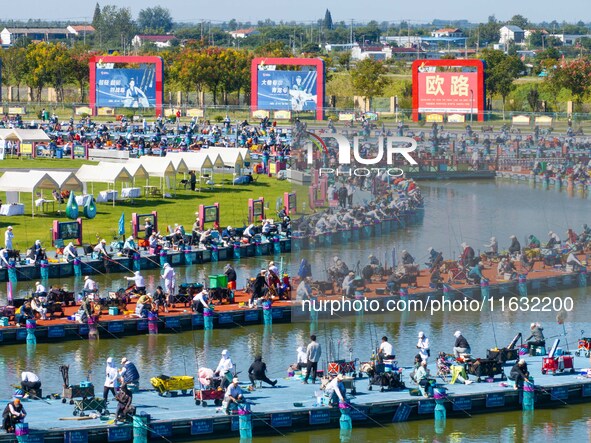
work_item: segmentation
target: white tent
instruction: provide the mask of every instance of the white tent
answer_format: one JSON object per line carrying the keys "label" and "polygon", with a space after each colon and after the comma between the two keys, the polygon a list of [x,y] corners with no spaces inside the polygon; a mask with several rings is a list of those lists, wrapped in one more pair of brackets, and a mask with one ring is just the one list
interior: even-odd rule
{"label": "white tent", "polygon": [[213,168],[213,163],[209,155],[204,151],[197,152],[172,152],[166,155],[175,163],[177,157],[182,159],[187,166],[189,170],[197,171],[201,171],[203,169],[209,169]]}
{"label": "white tent", "polygon": [[[177,171],[172,161],[167,157],[145,156],[141,156],[140,158],[134,159],[129,159],[126,164],[130,163],[132,164],[137,163],[141,164],[148,173],[150,177],[155,177],[160,178],[160,189],[163,194],[164,180],[173,177],[174,181],[174,188],[176,188],[176,177]],[[188,171],[187,165],[183,162],[183,167]]]}
{"label": "white tent", "polygon": [[190,170],[187,165],[183,158],[179,158],[178,156],[171,156],[173,157],[169,157],[169,158],[172,162],[177,174],[185,174],[189,172]]}
{"label": "white tent", "polygon": [[[75,175],[84,183],[96,183],[106,183],[114,189],[116,182],[132,182],[132,176],[128,171],[123,164],[115,163],[107,168],[96,165],[82,165]],[[115,199],[113,199],[113,207],[115,204]]]}
{"label": "white tent", "polygon": [[58,184],[47,172],[41,171],[17,172],[9,171],[0,176],[0,190],[8,192],[15,192],[19,193],[19,202],[20,200],[20,192],[26,192],[31,193],[32,205],[32,216],[35,216],[35,204],[34,202],[37,190],[49,189],[54,190],[59,188]]}
{"label": "white tent", "polygon": [[250,161],[250,156],[248,153],[248,149],[242,148],[210,147],[204,150],[210,157],[212,156],[219,155],[222,160],[223,166],[231,168],[240,167],[240,168],[244,166],[245,156],[247,156]]}
{"label": "white tent", "polygon": [[58,184],[58,189],[62,190],[63,189],[73,191],[83,191],[83,184],[81,180],[72,172],[62,171],[57,171],[53,170],[46,173]]}
{"label": "white tent", "polygon": [[121,166],[124,166],[131,176],[134,184],[136,179],[145,179],[146,181],[149,179],[149,175],[145,168],[140,164],[142,163],[127,162],[123,164],[119,163],[104,161],[99,162],[98,167],[111,169],[114,168],[121,168]]}
{"label": "white tent", "polygon": [[47,142],[51,141],[50,137],[41,129],[13,129],[11,133],[7,137],[6,135],[6,140],[19,141],[22,143],[26,143]]}

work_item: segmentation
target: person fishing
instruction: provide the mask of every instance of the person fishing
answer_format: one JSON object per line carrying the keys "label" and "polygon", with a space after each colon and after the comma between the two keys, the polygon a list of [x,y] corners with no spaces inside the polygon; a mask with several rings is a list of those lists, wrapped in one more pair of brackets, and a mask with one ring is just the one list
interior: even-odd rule
{"label": "person fishing", "polygon": [[123,422],[127,420],[128,415],[133,414],[134,409],[136,409],[132,406],[133,398],[133,394],[125,382],[124,382],[119,389],[115,397],[117,401],[116,421]]}
{"label": "person fishing", "polygon": [[296,361],[295,363],[290,366],[290,369],[300,371],[307,366],[307,355],[306,350],[303,346],[299,346],[296,351],[297,352]]}
{"label": "person fishing", "polygon": [[210,299],[208,290],[204,288],[204,289],[195,295],[192,300],[192,307],[193,311],[203,315],[204,310],[209,308],[209,303]]}
{"label": "person fishing", "polygon": [[525,340],[528,346],[529,355],[532,356],[534,355],[534,349],[537,347],[545,347],[545,338],[543,332],[543,328],[541,324],[537,322],[533,322],[530,326],[531,335]]}
{"label": "person fishing", "polygon": [[15,433],[16,424],[23,422],[27,414],[19,398],[15,398],[13,401],[8,403],[5,408],[2,415],[3,421],[3,429],[8,433]]}
{"label": "person fishing", "polygon": [[475,284],[480,284],[482,280],[487,280],[484,276],[482,272],[484,268],[483,264],[479,262],[479,263],[472,267],[468,273],[468,279],[471,279],[474,283]]}
{"label": "person fishing", "polygon": [[63,250],[63,257],[69,262],[70,262],[78,258],[78,253],[76,248],[71,241]]}
{"label": "person fishing", "polygon": [[455,358],[459,358],[461,354],[470,354],[471,350],[470,346],[466,339],[459,330],[454,333],[455,341],[453,351]]}
{"label": "person fishing", "polygon": [[175,279],[176,275],[174,270],[169,263],[165,263],[163,269],[163,273],[161,277],[164,281],[164,288],[168,298],[168,302],[169,306],[174,306],[174,299]]}
{"label": "person fishing", "polygon": [[134,257],[133,256],[137,251],[137,247],[134,240],[133,236],[129,236],[126,240],[123,246],[122,252],[130,258]]}
{"label": "person fishing", "polygon": [[235,290],[236,288],[237,275],[235,270],[232,265],[228,263],[228,264],[225,265],[224,269],[224,273],[227,277],[228,279],[228,289]]}
{"label": "person fishing", "polygon": [[244,402],[243,392],[239,385],[239,379],[235,376],[227,387],[225,392],[224,401],[225,405],[224,412],[229,415],[231,408],[236,408],[238,404]]}
{"label": "person fishing", "polygon": [[343,382],[344,378],[343,374],[340,373],[335,377],[326,385],[325,390],[325,395],[329,397],[329,407],[333,407],[338,406],[339,403],[346,403],[346,390]]}
{"label": "person fishing", "polygon": [[485,253],[489,258],[492,257],[496,257],[498,254],[498,243],[495,236],[494,238],[494,236],[490,238],[489,243],[483,246],[487,248],[487,252],[486,250]]}
{"label": "person fishing", "polygon": [[226,349],[224,349],[221,354],[222,356],[214,373],[214,374],[222,378],[221,385],[223,389],[227,387],[230,382],[229,376],[233,375],[234,365],[231,358],[229,351]]}
{"label": "person fishing", "polygon": [[401,254],[401,261],[403,265],[410,265],[414,264],[414,259],[410,253],[407,250],[403,250]]}
{"label": "person fishing", "polygon": [[118,372],[123,385],[127,386],[129,384],[133,384],[139,387],[140,376],[139,372],[135,364],[130,361],[124,356],[121,361],[122,369]]}
{"label": "person fishing", "polygon": [[347,276],[343,279],[342,286],[342,292],[345,297],[349,298],[353,298],[355,294],[355,273],[352,271],[350,271]]}
{"label": "person fishing", "polygon": [[528,238],[528,248],[533,249],[539,249],[541,245],[540,241],[539,241],[535,235],[531,234]]}
{"label": "person fishing", "polygon": [[107,240],[103,239],[93,248],[93,254],[94,258],[99,258],[97,259],[104,258],[104,257],[109,258],[110,256],[106,250],[106,241]]}
{"label": "person fishing", "polygon": [[115,398],[116,396],[115,386],[118,378],[118,371],[113,358],[109,357],[107,360],[105,373],[106,375],[103,390],[103,398],[106,402],[110,391]]}
{"label": "person fishing", "polygon": [[460,259],[460,263],[464,268],[468,268],[474,265],[475,253],[473,248],[466,243],[465,242],[461,244],[462,250],[461,258]]}
{"label": "person fishing", "polygon": [[84,276],[84,285],[83,290],[82,292],[84,297],[91,294],[93,295],[98,294],[98,287],[97,283],[88,276]]}
{"label": "person fishing", "polygon": [[422,360],[425,361],[430,357],[430,345],[428,337],[427,337],[422,330],[418,334],[418,341],[416,347],[419,351],[419,354]]}
{"label": "person fishing", "polygon": [[512,368],[508,378],[514,382],[514,389],[517,390],[523,387],[524,381],[529,383],[529,379],[530,375],[528,369],[526,361],[524,359],[520,359]]}
{"label": "person fishing", "polygon": [[311,374],[313,370],[312,380],[312,384],[314,384],[316,380],[318,363],[322,354],[322,349],[320,344],[316,340],[316,335],[310,335],[310,342],[307,347],[306,352],[306,375],[303,381],[304,384],[308,384],[308,380]]}
{"label": "person fishing", "polygon": [[268,285],[266,277],[267,269],[262,269],[256,278],[253,285],[253,289],[249,303],[249,307],[253,307],[255,304],[255,300],[264,297],[268,289]]}
{"label": "person fishing", "polygon": [[518,255],[521,251],[521,247],[520,243],[515,235],[511,235],[510,237],[511,241],[511,244],[508,249],[509,254],[514,255]]}
{"label": "person fishing", "polygon": [[23,390],[26,394],[32,391],[36,396],[41,387],[41,382],[39,377],[35,373],[28,371],[23,371],[21,374],[21,386]]}
{"label": "person fishing", "polygon": [[392,344],[388,340],[388,336],[383,336],[377,352],[378,361],[382,362],[383,360],[390,359],[395,359],[395,356]]}
{"label": "person fishing", "polygon": [[135,271],[133,276],[131,277],[126,277],[124,278],[128,281],[133,281],[134,283],[135,289],[135,293],[143,295],[146,293],[146,286],[144,277],[141,275],[140,271]]}
{"label": "person fishing", "polygon": [[152,297],[152,298],[157,310],[158,310],[162,307],[165,313],[169,312],[168,311],[168,305],[166,299],[166,295],[163,290],[162,286],[158,286]]}
{"label": "person fishing", "polygon": [[258,381],[265,382],[273,387],[277,384],[277,380],[271,381],[266,374],[267,368],[266,363],[262,361],[262,356],[256,356],[254,361],[248,369],[248,373],[249,377],[252,387],[255,387],[255,382]]}

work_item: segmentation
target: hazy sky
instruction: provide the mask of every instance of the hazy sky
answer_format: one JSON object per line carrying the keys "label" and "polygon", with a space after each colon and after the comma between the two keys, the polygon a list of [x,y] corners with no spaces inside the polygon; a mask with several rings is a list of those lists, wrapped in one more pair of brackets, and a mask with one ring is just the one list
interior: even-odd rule
{"label": "hazy sky", "polygon": [[[557,20],[571,22],[582,20],[586,22],[591,21],[591,14],[585,13],[589,10],[588,1],[578,0],[570,0],[563,2],[552,0],[496,0],[492,2],[483,2],[479,0],[423,0],[419,2],[394,0],[329,0],[321,2],[317,0],[207,0],[125,0],[118,2],[106,0],[98,2],[102,6],[108,4],[130,7],[135,17],[140,10],[147,7],[162,5],[170,10],[175,21],[198,22],[202,20],[223,21],[234,18],[238,20],[255,22],[261,19],[269,18],[276,21],[311,21],[323,17],[326,7],[330,10],[334,21],[349,21],[353,19],[361,21],[377,20],[398,22],[402,20],[409,20],[413,22],[431,22],[434,18],[447,19],[466,19],[473,22],[485,22],[488,16],[493,14],[500,20],[506,20],[518,13],[535,22]],[[3,19],[37,19],[77,21],[91,19],[96,1],[92,0],[60,0],[56,2],[44,0],[25,0],[13,2],[6,0],[1,13]]]}

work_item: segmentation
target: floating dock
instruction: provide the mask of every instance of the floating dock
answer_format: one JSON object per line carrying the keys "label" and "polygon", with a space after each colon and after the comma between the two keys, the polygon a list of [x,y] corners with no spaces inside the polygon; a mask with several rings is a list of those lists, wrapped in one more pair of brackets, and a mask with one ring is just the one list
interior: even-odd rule
{"label": "floating dock", "polygon": [[[443,289],[434,289],[429,287],[429,277],[424,271],[417,281],[418,287],[404,287],[402,293],[390,295],[385,289],[385,281],[374,280],[366,286],[368,291],[362,294],[369,300],[377,300],[382,308],[390,301],[397,301],[404,297],[408,300],[481,300],[485,297],[490,300],[505,299],[504,310],[510,310],[509,299],[519,299],[525,291],[530,296],[576,288],[587,288],[587,273],[566,272],[552,268],[543,268],[541,263],[537,261],[535,270],[528,275],[526,279],[506,281],[494,279],[493,269],[485,269],[484,273],[490,280],[490,284],[484,288],[479,286],[453,282],[445,284]],[[235,292],[235,304],[216,305],[213,318],[215,329],[222,328],[243,327],[264,323],[263,309],[245,307],[251,295],[239,290]],[[35,334],[38,342],[57,342],[67,340],[88,339],[89,325],[66,320],[78,310],[78,306],[64,307],[64,317],[47,320],[38,320]],[[101,338],[117,337],[148,334],[148,319],[120,314],[110,315],[104,309],[98,327]],[[159,331],[166,333],[177,333],[182,331],[204,329],[204,316],[192,312],[190,307],[177,302],[176,308],[171,308],[168,313],[160,313],[157,322]],[[283,323],[299,321],[310,321],[310,313],[302,311],[301,302],[291,301],[276,301],[271,308],[272,323]],[[0,346],[26,342],[27,332],[25,327],[6,326],[0,328]],[[341,299],[340,295],[327,291],[319,300]],[[339,315],[355,315],[355,312],[339,312]],[[293,282],[292,296],[295,297],[296,282]],[[135,303],[130,303],[127,308],[133,312]],[[319,313],[319,317],[323,318],[328,313]],[[482,309],[488,309],[489,305],[485,303]],[[501,306],[497,302],[496,311]]]}
{"label": "floating dock", "polygon": [[[245,400],[251,404],[253,436],[326,428],[339,428],[340,409],[316,405],[315,391],[319,391],[319,384],[303,385],[298,378],[281,379],[275,388],[258,388],[252,392],[246,391],[246,381],[242,375],[241,385],[245,393]],[[206,438],[239,437],[239,416],[226,415],[210,402],[206,407],[196,405],[192,395],[181,395],[174,397],[161,397],[154,390],[142,391],[133,395],[133,403],[137,409],[136,414],[149,414],[148,439],[172,441]],[[79,420],[73,414],[74,406],[57,399],[44,401],[32,400],[24,402],[30,431],[28,442],[127,442],[133,439],[133,424],[114,425],[98,418]],[[352,407],[350,414],[354,427],[415,420],[434,420],[435,399],[411,396],[408,390],[382,392],[378,389],[368,390],[368,378],[364,377],[355,381],[356,395],[347,394]],[[444,402],[447,416],[468,418],[475,414],[495,413],[501,411],[521,411],[522,390],[514,390],[512,381],[505,382],[509,386],[502,386],[499,376],[491,382],[474,383],[470,385],[444,383],[439,377],[436,382],[448,389],[447,398]],[[591,379],[579,374],[580,370],[589,366],[587,358],[574,357],[575,373],[560,373],[555,376],[541,373],[542,357],[525,357],[530,373],[535,379],[535,408],[550,408],[591,401]],[[417,387],[409,381],[409,369],[403,369],[403,380],[409,389]],[[2,433],[0,442],[14,442],[15,436]],[[107,408],[112,414],[116,406],[112,396]],[[140,388],[149,388],[148,381],[142,378]],[[102,394],[102,384],[95,387],[95,394]],[[431,373],[436,374],[435,364],[429,364]],[[508,375],[511,365],[507,364],[503,371]],[[45,394],[51,392],[51,387],[43,386]],[[339,439],[337,430],[334,439]]]}
{"label": "floating dock", "polygon": [[[94,260],[87,256],[80,258],[81,275],[105,274],[129,272],[129,269],[156,269],[167,263],[175,267],[197,265],[210,262],[238,260],[242,258],[261,256],[278,255],[309,248],[329,246],[346,242],[354,242],[386,234],[411,224],[419,223],[423,220],[424,208],[411,211],[406,211],[398,217],[391,219],[385,219],[378,223],[356,227],[352,229],[307,236],[302,232],[295,230],[290,238],[278,237],[259,243],[241,244],[205,249],[165,250],[157,255],[143,251],[134,258],[113,256],[109,259]],[[47,264],[48,278],[65,278],[75,276],[74,262],[66,263],[59,263],[51,262]],[[17,281],[32,281],[41,279],[41,267],[34,264],[16,264]],[[8,270],[0,267],[0,282],[5,282],[9,280]]]}

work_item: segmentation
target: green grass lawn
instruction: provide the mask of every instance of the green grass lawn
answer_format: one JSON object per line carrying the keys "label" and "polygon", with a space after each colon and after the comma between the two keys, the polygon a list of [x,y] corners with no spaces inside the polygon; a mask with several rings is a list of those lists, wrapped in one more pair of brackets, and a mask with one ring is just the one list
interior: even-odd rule
{"label": "green grass lawn", "polygon": [[0,169],[4,170],[15,169],[78,169],[84,164],[91,164],[95,165],[99,163],[82,159],[62,159],[40,158],[34,158],[36,159],[22,157],[20,158],[7,158],[3,160],[0,160]]}
{"label": "green grass lawn", "polygon": [[[159,227],[160,232],[165,234],[167,226],[182,225],[190,232],[200,204],[211,204],[217,201],[220,205],[220,226],[242,227],[247,222],[248,214],[247,199],[263,197],[268,208],[268,217],[277,219],[275,209],[277,197],[283,197],[283,192],[291,192],[293,188],[292,184],[262,175],[258,176],[257,181],[249,185],[237,186],[231,185],[232,174],[215,174],[214,178],[217,185],[212,189],[202,183],[200,191],[176,190],[176,196],[172,198],[140,198],[133,201],[117,201],[114,208],[111,203],[97,203],[97,216],[91,220],[83,218],[83,241],[95,244],[97,237],[104,238],[109,242],[117,234],[119,218],[123,212],[125,216],[126,235],[131,234],[131,213],[147,214],[153,211],[158,211]],[[31,194],[21,193],[20,200],[25,206],[25,216],[0,217],[0,228],[3,233],[7,225],[13,226],[15,235],[14,242],[15,248],[23,251],[32,246],[35,240],[40,239],[45,246],[50,247],[52,220],[68,221],[65,215],[56,213],[59,205],[55,204],[56,211],[31,217]],[[88,183],[88,192],[97,197],[100,191],[107,189],[107,185],[94,183],[94,189]],[[159,179],[151,179],[150,185],[158,186]],[[141,179],[135,186],[142,188],[146,183]],[[302,209],[303,196],[298,199],[298,208]],[[49,199],[51,195],[49,191],[44,191],[44,198]],[[1,192],[0,197],[5,202],[5,193]],[[63,163],[73,165],[72,161],[61,161]],[[164,190],[172,195],[174,190]],[[120,193],[121,185],[115,187]],[[65,211],[65,205],[61,205],[61,210]],[[178,176],[176,180],[181,181],[182,176]]]}

